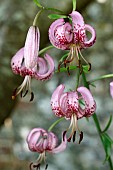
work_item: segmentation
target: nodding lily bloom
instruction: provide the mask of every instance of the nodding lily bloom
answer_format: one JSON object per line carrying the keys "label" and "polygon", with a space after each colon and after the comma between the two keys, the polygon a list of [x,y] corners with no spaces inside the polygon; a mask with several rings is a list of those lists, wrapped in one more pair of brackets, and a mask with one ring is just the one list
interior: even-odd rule
{"label": "nodding lily bloom", "polygon": [[113,97],[113,82],[110,82],[110,92],[112,99]]}
{"label": "nodding lily bloom", "polygon": [[[66,135],[62,137],[62,143],[58,146],[56,148],[56,146],[58,142],[57,136],[52,132],[49,132],[41,128],[35,128],[31,130],[27,137],[27,141],[29,149],[30,149],[30,151],[34,152],[38,152],[40,154],[38,158],[35,163],[31,163],[30,165],[30,169],[31,169],[35,168],[40,169],[41,162],[44,161],[46,163],[46,152],[53,153],[58,153],[65,150],[66,148],[67,142]],[[46,167],[45,169],[47,169],[48,164],[46,164]]]}
{"label": "nodding lily bloom", "polygon": [[[69,139],[68,137],[68,141],[71,141],[72,137],[73,139],[73,143],[75,140],[76,130],[78,130],[80,135],[79,143],[82,141],[83,137],[83,132],[79,130],[77,120],[82,118],[83,117],[90,117],[95,112],[96,108],[96,104],[90,91],[85,87],[78,87],[76,91],[66,92],[64,92],[65,87],[62,83],[61,85],[59,85],[53,93],[52,96],[51,100],[51,104],[52,110],[56,116],[60,117],[64,117],[68,120],[72,120],[71,121],[69,128],[63,133],[66,133],[71,127],[71,133]],[[83,105],[81,107],[80,103],[81,101]]]}
{"label": "nodding lily bloom", "polygon": [[[79,12],[75,11],[74,11],[69,15],[71,18],[73,23],[67,22],[66,23],[64,19],[59,19],[53,22],[50,27],[49,30],[49,37],[51,44],[57,48],[64,50],[70,50],[69,54],[65,60],[64,59],[64,64],[66,67],[66,63],[70,63],[75,57],[77,61],[77,64],[80,64],[80,58],[81,56],[88,65],[91,66],[83,57],[81,53],[81,49],[87,48],[91,46],[95,43],[96,39],[96,34],[94,28],[89,25],[84,23],[84,20],[82,16]],[[89,40],[86,34],[86,30],[87,31],[91,34],[91,38]]]}
{"label": "nodding lily bloom", "polygon": [[[52,58],[47,54],[45,54],[44,58],[38,57],[39,46],[40,36],[39,29],[35,26],[31,26],[28,31],[27,38],[26,36],[25,46],[18,51],[13,57],[11,61],[11,65],[12,69],[15,74],[19,74],[24,77],[25,77],[22,84],[17,88],[15,90],[12,97],[14,99],[20,92],[22,97],[27,96],[25,95],[29,92],[31,93],[31,97],[30,101],[32,101],[34,97],[34,95],[32,91],[31,90],[31,78],[33,77],[39,80],[48,80],[52,75],[54,71],[54,63]],[[24,90],[24,95],[22,95],[22,94]]]}

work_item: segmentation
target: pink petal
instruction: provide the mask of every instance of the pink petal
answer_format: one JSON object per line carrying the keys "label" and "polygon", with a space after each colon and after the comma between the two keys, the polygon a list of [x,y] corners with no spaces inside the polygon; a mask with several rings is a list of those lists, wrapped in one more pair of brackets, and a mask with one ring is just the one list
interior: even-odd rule
{"label": "pink petal", "polygon": [[67,142],[66,133],[64,137],[62,134],[62,142],[59,146],[55,148],[48,152],[54,153],[58,153],[61,152],[65,150],[67,146]]}
{"label": "pink petal", "polygon": [[67,95],[67,110],[65,114],[66,118],[71,118],[72,114],[78,112],[78,103],[79,105],[78,100],[78,96],[77,92],[68,92]]}
{"label": "pink petal", "polygon": [[92,115],[92,113],[93,115],[96,109],[96,104],[94,99],[90,91],[85,87],[80,87],[76,90],[82,95],[83,100],[84,98],[85,103],[85,107],[83,110],[80,106],[79,110],[83,116],[84,115],[86,117],[88,117]]}
{"label": "pink petal", "polygon": [[113,97],[113,82],[110,82],[110,92],[112,99]]}
{"label": "pink petal", "polygon": [[45,130],[41,128],[34,128],[33,131],[32,129],[28,135],[26,141],[27,139],[28,146],[31,151],[37,151],[36,146],[37,143],[43,131],[44,134]]}
{"label": "pink petal", "polygon": [[48,132],[48,143],[46,149],[48,151],[49,151],[55,148],[58,141],[58,140],[55,134],[51,132]]}
{"label": "pink petal", "polygon": [[51,24],[50,28],[49,29],[49,37],[50,41],[54,47],[55,46],[56,48],[63,49],[61,50],[69,49],[70,43],[72,41],[73,35],[71,31],[72,29],[72,25],[71,27],[70,23],[66,23],[65,24],[64,19],[59,19],[57,20]]}
{"label": "pink petal", "polygon": [[32,26],[31,26],[28,31],[25,44],[24,50],[25,66],[28,68],[32,68],[36,65],[37,61],[37,58],[39,49],[40,35],[38,27]]}
{"label": "pink petal", "polygon": [[85,30],[90,32],[91,34],[91,38],[87,41],[84,42],[84,46],[86,47],[90,47],[91,46],[95,43],[96,39],[96,33],[94,29],[94,28],[89,25],[85,24]]}
{"label": "pink petal", "polygon": [[[39,67],[40,65],[39,69],[40,70],[35,73],[35,78],[41,80],[46,80],[50,79],[54,72],[54,62],[52,58],[51,58],[47,53],[44,57],[48,64],[48,66],[46,63],[46,67],[44,62],[41,64],[40,62]],[[46,71],[45,73],[41,70],[45,69],[43,70]],[[49,69],[48,67],[49,65]]]}
{"label": "pink petal", "polygon": [[80,27],[84,26],[84,20],[82,16],[79,12],[75,11],[71,11],[73,12],[69,15],[72,17],[72,24],[75,25],[82,26]]}
{"label": "pink petal", "polygon": [[51,105],[52,109],[56,116],[60,117],[64,114],[63,113],[60,107],[60,100],[61,96],[63,93],[65,87],[62,83],[61,85],[59,85],[53,93],[51,99]]}
{"label": "pink petal", "polygon": [[13,57],[11,61],[11,63],[12,71],[16,74],[20,74],[21,69],[25,67],[23,66],[24,54],[24,48],[22,48],[18,51],[17,52]]}

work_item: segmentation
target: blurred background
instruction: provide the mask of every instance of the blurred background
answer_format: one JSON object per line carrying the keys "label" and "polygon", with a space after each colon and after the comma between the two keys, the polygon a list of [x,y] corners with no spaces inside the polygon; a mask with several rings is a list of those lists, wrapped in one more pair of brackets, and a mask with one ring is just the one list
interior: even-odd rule
{"label": "blurred background", "polygon": [[[16,52],[20,48],[24,45],[24,43],[28,29],[32,24],[34,18],[39,9],[35,5],[32,0],[8,0],[0,1],[0,170],[22,170],[29,169],[29,163],[37,158],[38,154],[31,153],[28,149],[26,142],[26,137],[29,131],[30,130],[35,127],[40,127],[48,129],[52,122],[56,121],[56,117],[52,114],[50,103],[51,94],[58,84],[65,83],[67,90],[74,87],[76,78],[73,71],[69,77],[66,73],[55,74],[51,80],[46,82],[42,82],[32,79],[32,89],[35,95],[33,102],[29,103],[29,97],[21,99],[19,96],[17,100],[11,100],[13,90],[20,85],[23,79],[18,75],[14,75],[11,70],[10,65],[11,58]],[[97,42],[93,47],[82,52],[84,56],[92,65],[92,69],[87,79],[90,80],[101,75],[113,73],[113,0],[77,0],[77,10],[83,14],[86,23],[91,25],[96,29],[97,35]],[[103,164],[105,158],[105,154],[92,118],[90,118],[88,123],[85,118],[79,121],[79,127],[84,133],[84,139],[80,145],[76,141],[76,144],[68,144],[69,146],[64,152],[54,155],[48,154],[47,161],[49,164],[49,170],[76,170],[107,170],[109,168],[107,163]],[[112,78],[108,80],[102,80],[95,83],[96,87],[91,87],[92,92],[97,104],[97,114],[102,128],[104,128],[111,114],[113,114],[113,101],[109,93],[109,82],[113,80]],[[49,44],[48,37],[48,29],[52,21],[47,18],[47,14],[51,12],[44,12],[39,19],[39,26],[41,34],[41,40],[40,49]],[[64,11],[65,15],[71,13],[72,7],[72,0],[43,0],[42,4],[48,7],[54,7]],[[57,69],[58,62],[63,53],[63,52],[57,49],[52,49],[47,52],[54,58],[56,64]],[[54,128],[54,132],[58,135],[59,139],[61,138],[61,131],[67,128],[70,122],[64,121]],[[113,123],[112,123],[109,130],[109,134],[113,137]],[[112,159],[113,157],[113,151],[112,153]]]}

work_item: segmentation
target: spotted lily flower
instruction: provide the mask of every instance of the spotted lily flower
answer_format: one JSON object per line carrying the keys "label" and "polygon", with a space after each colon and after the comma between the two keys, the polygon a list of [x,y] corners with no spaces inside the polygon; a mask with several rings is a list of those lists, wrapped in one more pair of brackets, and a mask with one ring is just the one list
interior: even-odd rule
{"label": "spotted lily flower", "polygon": [[[12,97],[13,99],[20,93],[23,98],[29,91],[31,93],[31,97],[30,101],[32,101],[34,97],[34,95],[32,91],[31,90],[31,78],[33,77],[39,80],[48,80],[52,75],[54,71],[54,63],[52,58],[47,54],[45,54],[44,58],[38,57],[40,35],[38,27],[34,26],[31,26],[28,31],[25,43],[25,46],[18,51],[13,57],[11,61],[11,65],[12,69],[15,74],[19,74],[24,77],[25,77],[22,84],[17,88],[15,90]],[[24,92],[24,95],[21,94]]]}
{"label": "spotted lily flower", "polygon": [[[96,104],[90,91],[85,87],[78,87],[76,91],[68,92],[64,92],[65,87],[62,83],[61,85],[59,85],[53,93],[52,96],[51,100],[51,104],[52,110],[56,116],[60,117],[64,117],[68,120],[72,120],[71,121],[69,128],[63,133],[65,133],[70,129],[71,129],[71,133],[69,139],[68,137],[68,141],[71,141],[72,137],[73,139],[73,143],[75,140],[76,131],[77,129],[80,135],[79,143],[82,141],[83,137],[83,132],[79,130],[77,120],[82,118],[83,117],[90,117],[95,112],[96,108]],[[83,103],[82,107],[80,103],[81,102]]]}
{"label": "spotted lily flower", "polygon": [[[30,165],[30,169],[31,169],[35,168],[40,169],[41,162],[44,161],[46,163],[46,152],[53,153],[58,153],[65,150],[66,148],[67,141],[66,136],[65,134],[62,139],[62,143],[58,146],[56,148],[56,146],[58,142],[57,136],[52,132],[49,132],[45,130],[42,128],[35,128],[31,130],[27,137],[27,140],[28,146],[30,150],[30,151],[34,152],[38,152],[40,154],[38,158],[35,163],[31,163]],[[46,164],[46,167],[45,169],[47,169],[48,164]]]}
{"label": "spotted lily flower", "polygon": [[[64,65],[66,66],[66,64],[72,62],[74,58],[76,58],[77,64],[81,65],[80,64],[80,58],[81,56],[88,65],[91,66],[84,58],[81,53],[81,49],[87,48],[91,46],[95,43],[96,39],[96,35],[95,31],[93,27],[89,25],[84,23],[84,20],[82,16],[79,12],[75,11],[73,11],[69,16],[71,17],[72,23],[68,22],[64,22],[66,21],[63,19],[59,19],[53,22],[50,27],[49,30],[49,36],[50,42],[51,42],[53,46],[62,50],[70,50],[70,51],[67,57],[64,61]],[[86,30],[87,31],[91,34],[91,38],[89,40],[86,34]]]}
{"label": "spotted lily flower", "polygon": [[113,97],[113,82],[110,82],[110,92],[112,99]]}

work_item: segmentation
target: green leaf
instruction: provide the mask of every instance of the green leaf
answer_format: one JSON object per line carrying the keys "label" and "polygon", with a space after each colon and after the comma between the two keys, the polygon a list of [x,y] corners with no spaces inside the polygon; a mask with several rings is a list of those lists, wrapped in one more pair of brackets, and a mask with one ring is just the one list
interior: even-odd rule
{"label": "green leaf", "polygon": [[112,120],[112,116],[111,114],[108,122],[104,130],[102,131],[105,132],[109,129],[109,128],[111,124]]}
{"label": "green leaf", "polygon": [[106,157],[104,162],[108,160],[111,154],[111,147],[113,143],[113,141],[107,133],[103,133],[102,136],[102,138],[104,145],[106,153]]}
{"label": "green leaf", "polygon": [[39,2],[39,0],[33,0],[36,5],[41,8],[42,8],[42,6]]}
{"label": "green leaf", "polygon": [[77,10],[76,9],[76,0],[73,0],[73,11]]}
{"label": "green leaf", "polygon": [[90,72],[89,71],[89,65],[84,65],[83,67],[83,71],[86,73]]}
{"label": "green leaf", "polygon": [[50,14],[47,16],[51,19],[56,19],[63,18],[67,18],[68,16],[56,14]]}

